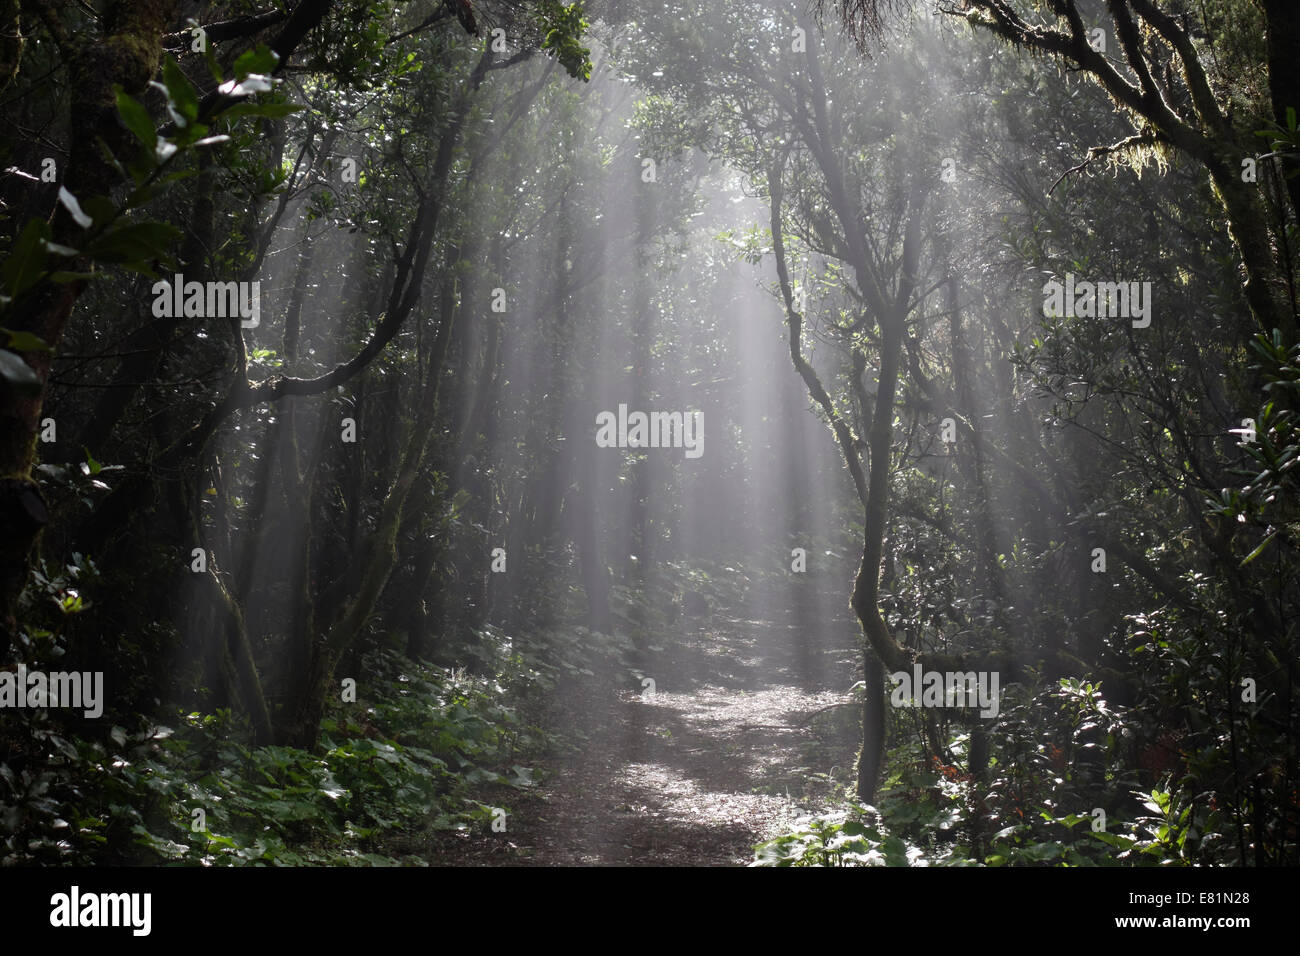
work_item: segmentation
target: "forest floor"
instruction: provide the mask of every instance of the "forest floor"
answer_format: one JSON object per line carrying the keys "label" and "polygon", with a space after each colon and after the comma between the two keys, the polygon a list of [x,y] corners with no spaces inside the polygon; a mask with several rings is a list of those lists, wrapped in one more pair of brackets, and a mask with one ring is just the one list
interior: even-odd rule
{"label": "forest floor", "polygon": [[855,630],[846,618],[809,629],[771,620],[747,619],[753,610],[735,617],[720,611],[694,626],[680,625],[647,650],[640,671],[654,681],[653,692],[624,689],[635,681],[588,680],[563,701],[549,728],[575,744],[568,753],[555,754],[553,765],[541,764],[542,782],[534,791],[511,793],[506,801],[511,810],[504,833],[477,832],[440,835],[430,855],[435,863],[452,865],[737,865],[752,861],[754,845],[784,832],[800,817],[829,806],[851,781],[860,713],[848,692],[855,679]]}

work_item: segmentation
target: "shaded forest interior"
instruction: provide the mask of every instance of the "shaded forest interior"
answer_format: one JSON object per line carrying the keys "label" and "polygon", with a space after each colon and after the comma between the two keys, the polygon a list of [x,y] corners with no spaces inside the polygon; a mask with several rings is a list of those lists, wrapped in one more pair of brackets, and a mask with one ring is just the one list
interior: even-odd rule
{"label": "shaded forest interior", "polygon": [[846,0],[815,2],[616,0],[0,0],[0,865],[579,864],[1269,866],[1298,863],[1297,564],[1300,379],[1296,278],[1300,10],[1288,0]]}

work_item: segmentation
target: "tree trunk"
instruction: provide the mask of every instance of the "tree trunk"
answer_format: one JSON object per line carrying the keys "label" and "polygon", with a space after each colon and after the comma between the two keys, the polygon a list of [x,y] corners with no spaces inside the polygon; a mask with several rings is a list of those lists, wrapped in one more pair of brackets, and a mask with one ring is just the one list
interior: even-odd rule
{"label": "tree trunk", "polygon": [[[162,52],[161,37],[175,15],[176,0],[123,0],[108,5],[103,14],[103,35],[80,43],[69,57],[70,122],[71,138],[63,185],[78,199],[110,193],[116,174],[100,152],[100,140],[116,153],[124,155],[131,136],[118,120],[115,84],[131,94],[141,93],[157,69]],[[0,530],[5,532],[0,558],[0,656],[17,636],[17,601],[27,578],[30,550],[49,517],[39,488],[30,476],[35,460],[36,441],[52,356],[40,351],[22,353],[41,385],[33,395],[0,394]],[[15,303],[14,330],[33,332],[54,350],[59,346],[74,305],[86,282],[80,281],[47,287],[28,300]],[[60,205],[54,221],[56,241],[65,242],[76,225]],[[81,258],[67,268],[80,271],[87,265]]]}

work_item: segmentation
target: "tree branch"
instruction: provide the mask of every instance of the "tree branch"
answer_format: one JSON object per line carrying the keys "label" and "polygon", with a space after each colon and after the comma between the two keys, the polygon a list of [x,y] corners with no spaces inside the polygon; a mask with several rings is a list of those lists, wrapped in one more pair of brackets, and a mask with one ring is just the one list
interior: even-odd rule
{"label": "tree branch", "polygon": [[771,227],[776,267],[789,327],[789,348],[792,361],[810,393],[824,412],[837,439],[853,480],[860,501],[865,505],[867,500],[867,484],[858,450],[859,440],[835,409],[833,403],[812,366],[802,355],[802,333],[803,317],[795,307],[786,261],[781,218],[783,157],[774,166],[768,177],[771,214]]}

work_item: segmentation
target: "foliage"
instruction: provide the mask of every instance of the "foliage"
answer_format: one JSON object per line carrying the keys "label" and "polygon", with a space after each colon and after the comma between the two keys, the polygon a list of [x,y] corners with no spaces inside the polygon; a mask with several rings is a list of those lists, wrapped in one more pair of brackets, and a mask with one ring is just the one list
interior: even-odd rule
{"label": "foliage", "polygon": [[755,859],[751,866],[901,866],[918,865],[922,852],[889,832],[877,822],[866,822],[876,819],[877,815],[872,808],[851,804],[849,810],[827,816],[812,817],[801,822],[791,831],[755,848]]}
{"label": "foliage", "polygon": [[[0,240],[0,514],[4,514],[0,665],[104,670],[112,689],[102,723],[45,711],[0,712],[0,862],[246,864],[419,862],[429,833],[484,827],[492,807],[526,792],[577,690],[627,691],[680,648],[685,603],[803,633],[824,623],[871,703],[876,660],[848,615],[848,585],[860,565],[887,635],[904,658],[1002,673],[1000,713],[889,711],[880,734],[845,706],[865,749],[887,743],[877,793],[808,818],[757,850],[755,865],[1274,865],[1298,860],[1296,474],[1300,363],[1295,324],[1297,115],[1271,91],[1279,38],[1244,0],[1212,0],[1157,29],[1134,7],[1144,42],[1123,52],[1158,94],[1118,98],[1081,42],[1051,44],[1076,4],[1061,0],[1025,33],[975,0],[941,17],[901,4],[826,4],[884,43],[869,60],[803,8],[714,0],[689,8],[641,0],[589,10],[579,3],[354,0],[296,6],[294,27],[199,4],[195,22],[225,22],[205,51],[170,33],[119,39],[87,3],[43,4],[6,88]],[[706,409],[710,450],[701,460],[591,445],[592,413],[621,406]],[[201,281],[264,282],[264,322],[250,329],[224,315],[158,316],[152,283],[177,272]],[[1152,321],[1047,314],[1044,283],[1070,275],[1151,285]],[[893,407],[881,405],[888,326],[900,364]],[[868,496],[853,484],[853,463],[882,479]],[[359,702],[336,700],[343,676],[358,678]],[[83,83],[86,62],[119,83]]]}
{"label": "foliage", "polygon": [[536,674],[516,668],[509,683],[406,661],[389,653],[372,659],[363,682],[372,695],[359,715],[339,707],[325,719],[319,754],[284,746],[249,747],[238,742],[237,723],[229,712],[176,714],[169,726],[150,725],[134,733],[115,725],[104,739],[77,738],[40,720],[29,730],[50,758],[41,771],[0,769],[4,863],[187,863],[197,865],[396,864],[392,847],[418,845],[415,836],[436,830],[481,828],[491,821],[483,800],[534,786],[536,771],[518,761],[548,745],[548,736],[523,722],[515,709]]}

